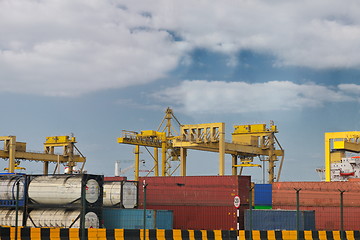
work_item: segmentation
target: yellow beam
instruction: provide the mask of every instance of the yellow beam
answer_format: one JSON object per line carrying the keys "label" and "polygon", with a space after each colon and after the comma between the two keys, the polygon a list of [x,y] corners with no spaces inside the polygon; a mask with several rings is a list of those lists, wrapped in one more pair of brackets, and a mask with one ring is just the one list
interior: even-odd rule
{"label": "yellow beam", "polygon": [[[59,160],[62,164],[63,163],[68,161],[68,157],[66,157],[62,155],[49,154],[45,153],[41,153],[23,152],[15,152],[15,159],[20,159],[36,161],[49,162],[58,162],[58,156],[59,156]],[[85,162],[86,160],[87,159],[78,155],[74,155],[74,157],[73,161],[76,162]],[[0,158],[9,158],[9,154],[7,151],[1,150],[0,151]]]}

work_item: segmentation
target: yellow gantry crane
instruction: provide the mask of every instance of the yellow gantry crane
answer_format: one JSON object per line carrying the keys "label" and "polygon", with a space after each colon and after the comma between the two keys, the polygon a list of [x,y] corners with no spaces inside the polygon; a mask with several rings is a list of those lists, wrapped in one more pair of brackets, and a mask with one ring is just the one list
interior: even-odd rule
{"label": "yellow gantry crane", "polygon": [[340,162],[345,156],[346,151],[356,153],[360,153],[360,131],[351,131],[347,132],[333,132],[325,133],[325,182],[331,182],[331,163]]}
{"label": "yellow gantry crane", "polygon": [[[138,180],[139,175],[140,151],[140,146],[143,146],[149,153],[152,157],[154,161],[154,166],[150,170],[147,175],[149,175],[153,171],[155,176],[159,176],[159,168],[160,164],[159,157],[159,149],[161,149],[161,176],[169,176],[173,175],[175,171],[179,168],[179,160],[180,152],[178,148],[173,147],[172,141],[178,133],[174,127],[173,121],[174,119],[179,126],[180,124],[174,115],[172,109],[166,108],[165,115],[157,131],[151,130],[141,131],[140,133],[136,132],[123,130],[122,137],[117,139],[118,143],[126,144],[135,145],[134,153],[135,155],[135,162],[134,166],[135,180]],[[148,146],[154,148],[153,154],[148,150]]]}
{"label": "yellow gantry crane", "polygon": [[[137,132],[123,131],[123,136],[118,139],[118,143],[135,145],[135,181],[139,176],[140,146],[153,147],[154,151],[153,155],[154,163],[153,171],[155,176],[159,176],[159,168],[158,149],[161,148],[161,176],[170,176],[174,174],[176,170],[180,168],[180,176],[186,176],[187,149],[215,152],[219,152],[219,175],[225,175],[225,154],[232,154],[232,174],[235,175],[241,174],[244,167],[262,166],[258,164],[253,164],[254,157],[266,157],[262,160],[268,162],[268,166],[269,183],[279,180],[284,156],[284,152],[275,136],[277,129],[273,122],[268,129],[265,124],[243,125],[235,126],[235,130],[232,134],[232,142],[225,142],[225,123],[213,123],[189,125],[181,125],[173,114],[172,110],[168,108],[162,124],[166,121],[166,126],[160,131],[151,131],[153,130]],[[173,126],[170,121],[175,119],[180,126],[180,134],[173,134]],[[275,176],[275,162],[281,157],[280,167],[277,176]],[[172,172],[171,170],[173,162],[179,162]],[[276,149],[275,145],[279,145],[280,149]],[[240,167],[240,173],[237,171]]]}
{"label": "yellow gantry crane", "polygon": [[[26,142],[16,142],[16,136],[0,136],[0,141],[4,142],[3,150],[0,150],[0,158],[7,159],[9,160],[9,164],[6,170],[10,173],[14,173],[21,159],[22,160],[39,161],[44,163],[43,172],[45,175],[48,174],[48,166],[49,162],[53,162],[57,164],[55,168],[59,168],[61,163],[65,163],[69,169],[68,173],[73,173],[74,166],[78,163],[82,163],[82,170],[87,159],[78,151],[82,155],[75,154],[74,149],[78,150],[75,145],[76,142],[75,137],[61,136],[47,137],[44,145],[45,153],[26,152]],[[63,154],[54,154],[54,147],[63,147]]]}

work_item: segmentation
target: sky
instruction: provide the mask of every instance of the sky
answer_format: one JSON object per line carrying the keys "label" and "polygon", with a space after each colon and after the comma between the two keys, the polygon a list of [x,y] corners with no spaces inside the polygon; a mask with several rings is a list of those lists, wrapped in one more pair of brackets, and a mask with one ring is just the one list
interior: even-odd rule
{"label": "sky", "polygon": [[[354,0],[344,2],[339,0],[299,1],[274,0],[176,1],[160,0],[142,1],[92,0],[0,0],[0,80],[1,136],[15,135],[18,141],[27,142],[28,151],[43,151],[43,143],[48,136],[74,135],[78,141],[77,146],[88,159],[85,168],[89,173],[113,176],[115,162],[119,160],[122,170],[132,165],[134,146],[117,144],[117,138],[122,136],[122,130],[140,131],[145,130],[157,130],[167,107],[171,107],[181,124],[224,122],[226,126],[226,139],[230,140],[234,125],[266,123],[274,122],[279,130],[277,137],[285,151],[285,159],[280,181],[319,181],[320,177],[314,169],[324,167],[324,132],[359,131],[360,69],[360,3]],[[216,175],[218,171],[218,155],[213,153],[189,151],[187,171],[189,175]],[[42,165],[35,162],[21,162],[28,173],[42,173]],[[251,175],[254,181],[261,182],[264,178],[262,169],[246,169],[243,173]],[[148,169],[152,161],[143,148],[141,159],[146,161],[141,168]],[[226,175],[231,173],[230,155],[226,157]],[[0,160],[0,169],[7,167],[8,161]],[[125,173],[132,178],[132,169]]]}

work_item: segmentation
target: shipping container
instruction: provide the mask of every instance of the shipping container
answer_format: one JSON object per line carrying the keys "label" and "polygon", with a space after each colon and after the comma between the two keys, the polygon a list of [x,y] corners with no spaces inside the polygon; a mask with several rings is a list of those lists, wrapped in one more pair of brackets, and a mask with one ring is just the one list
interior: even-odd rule
{"label": "shipping container", "polygon": [[[174,213],[174,228],[181,229],[214,230],[214,229],[227,230],[233,230],[237,228],[237,222],[236,209],[234,205],[234,200],[235,196],[240,196],[240,229],[243,229],[243,211],[249,207],[249,196],[251,187],[250,176],[187,176],[185,177],[144,177],[139,179],[139,183],[145,181],[147,185],[146,198],[147,209],[166,210],[172,210]],[[144,193],[141,185],[139,185],[139,208],[143,208]]]}
{"label": "shipping container", "polygon": [[267,206],[271,206],[272,204],[272,184],[255,184],[254,189],[254,202],[255,206],[258,205]]}
{"label": "shipping container", "polygon": [[[143,177],[138,180],[142,183],[145,179],[147,186],[147,204],[152,205],[167,205],[210,206],[233,206],[233,198],[237,195],[241,198],[241,204],[247,205],[249,200],[250,178],[249,176],[189,176],[183,177],[173,176],[171,177]],[[139,184],[139,206],[141,206],[143,202],[143,191],[142,184]]]}
{"label": "shipping container", "polygon": [[273,205],[280,206],[292,206],[296,205],[296,189],[301,189],[299,193],[300,206],[340,206],[340,191],[345,191],[343,197],[344,205],[347,206],[360,207],[360,182],[356,181],[351,181],[349,182],[281,182],[273,183],[272,190],[273,188]]}
{"label": "shipping container", "polygon": [[258,206],[254,206],[253,209],[272,209],[272,206],[264,205],[256,205]]}
{"label": "shipping container", "polygon": [[[144,229],[144,209],[127,209],[111,208],[107,208],[103,210],[104,224],[105,228],[112,229]],[[173,216],[172,211],[166,210],[162,210],[160,211],[148,209],[146,211],[146,229],[173,229]]]}
{"label": "shipping container", "polygon": [[[147,207],[147,209],[154,209],[158,210],[165,209],[172,210],[174,218],[173,227],[175,229],[180,229],[187,230],[185,229],[200,230],[236,230],[237,226],[237,209],[233,206],[185,206],[181,205],[177,206],[173,205],[169,206],[152,205]],[[240,207],[240,229],[244,229],[244,221],[243,223],[244,216],[243,214],[245,207]]]}
{"label": "shipping container", "polygon": [[[271,230],[297,230],[297,211],[291,210],[252,210],[252,230],[260,230],[264,231]],[[315,230],[315,211],[299,211],[299,230]],[[250,230],[250,220],[251,222],[250,214],[250,210],[245,210],[245,230]]]}
{"label": "shipping container", "polygon": [[[340,207],[331,207],[325,206],[327,207],[313,206],[307,206],[305,207],[301,207],[301,210],[310,210],[315,211],[315,215],[316,229],[319,230],[323,230],[332,231],[341,229],[340,224]],[[360,212],[360,207],[343,207],[344,221],[344,230],[356,230],[360,229],[360,224],[359,220]],[[276,206],[277,208],[282,209],[289,209],[293,210],[297,208],[294,206]]]}
{"label": "shipping container", "polygon": [[169,210],[155,210],[156,212],[156,228],[159,229],[173,229],[173,211]]}

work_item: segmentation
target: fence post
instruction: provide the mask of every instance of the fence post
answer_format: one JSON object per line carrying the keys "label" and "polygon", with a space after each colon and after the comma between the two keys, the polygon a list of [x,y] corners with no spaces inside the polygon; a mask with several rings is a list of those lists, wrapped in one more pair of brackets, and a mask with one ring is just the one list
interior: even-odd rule
{"label": "fence post", "polygon": [[143,219],[143,229],[144,227],[143,236],[143,240],[146,240],[146,195],[147,185],[145,180],[143,180],[143,185],[144,199],[143,206],[144,204],[143,208],[144,206]]}
{"label": "fence post", "polygon": [[297,209],[296,216],[296,223],[297,235],[297,239],[299,240],[300,238],[300,233],[299,235],[300,227],[300,205],[299,194],[301,190],[301,188],[298,189],[294,188],[296,192],[296,205]]}
{"label": "fence post", "polygon": [[343,207],[343,195],[345,191],[346,190],[342,190],[338,189],[340,193],[340,236],[341,240],[342,240],[346,239],[344,237],[344,224]]}

